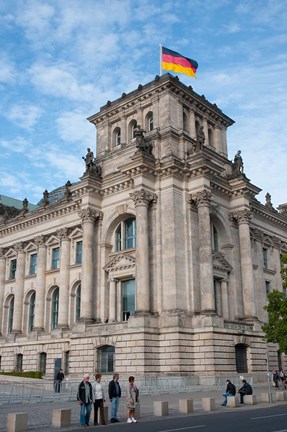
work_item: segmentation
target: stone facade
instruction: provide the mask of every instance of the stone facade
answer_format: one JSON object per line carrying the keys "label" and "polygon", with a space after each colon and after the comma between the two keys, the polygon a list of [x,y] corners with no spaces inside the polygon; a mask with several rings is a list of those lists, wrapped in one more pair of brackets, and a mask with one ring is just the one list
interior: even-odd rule
{"label": "stone facade", "polygon": [[[234,122],[216,106],[170,75],[166,74],[106,105],[88,119],[97,128],[97,147],[95,160],[87,152],[86,170],[78,183],[66,185],[49,194],[46,190],[36,210],[18,213],[0,223],[0,342],[1,370],[42,370],[50,379],[60,364],[71,377],[78,377],[85,371],[102,371],[110,374],[115,370],[122,374],[212,376],[241,373],[266,374],[266,346],[261,328],[267,317],[263,308],[266,303],[266,291],[273,289],[283,290],[280,272],[280,253],[287,251],[287,212],[275,210],[271,204],[263,205],[255,197],[261,190],[250,182],[240,165],[236,167],[227,157],[226,129]],[[269,346],[271,367],[279,368],[276,346]]]}

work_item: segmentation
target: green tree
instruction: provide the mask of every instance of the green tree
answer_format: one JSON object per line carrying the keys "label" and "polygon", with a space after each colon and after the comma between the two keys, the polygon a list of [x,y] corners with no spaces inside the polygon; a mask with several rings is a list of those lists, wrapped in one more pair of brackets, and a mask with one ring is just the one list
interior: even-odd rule
{"label": "green tree", "polygon": [[[277,343],[281,352],[287,353],[287,298],[285,293],[274,290],[268,294],[268,298],[269,304],[263,308],[268,312],[268,323],[262,326],[262,329],[265,333],[265,337],[268,343],[269,342]],[[281,256],[281,267],[282,283],[284,288],[287,288],[287,255],[286,253]]]}

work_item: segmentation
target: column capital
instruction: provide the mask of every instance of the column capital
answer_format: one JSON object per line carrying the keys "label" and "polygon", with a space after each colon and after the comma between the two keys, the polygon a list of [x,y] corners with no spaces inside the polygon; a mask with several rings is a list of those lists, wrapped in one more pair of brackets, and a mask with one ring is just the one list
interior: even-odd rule
{"label": "column capital", "polygon": [[45,245],[45,237],[44,235],[40,235],[34,238],[34,243],[39,247]]}
{"label": "column capital", "polygon": [[156,203],[157,201],[157,195],[149,192],[144,189],[141,189],[130,194],[131,199],[134,201],[135,207],[144,205],[145,206],[147,207],[151,202]]}
{"label": "column capital", "polygon": [[197,206],[197,207],[201,207],[206,206],[210,207],[211,203],[212,195],[213,194],[205,189],[201,191],[192,196],[192,201],[194,201]]}
{"label": "column capital", "polygon": [[63,240],[69,240],[68,234],[69,236],[69,232],[68,228],[65,227],[57,231],[57,235],[62,243]]}
{"label": "column capital", "polygon": [[[281,249],[282,243],[281,239],[275,236],[273,236],[271,237],[272,245],[273,247],[279,250]],[[0,255],[1,257],[1,252]]]}
{"label": "column capital", "polygon": [[83,209],[78,212],[78,214],[81,218],[82,219],[82,223],[87,222],[94,222],[95,224],[96,219],[100,218],[102,214],[102,212],[100,212],[89,207]]}
{"label": "column capital", "polygon": [[19,242],[14,245],[14,249],[17,253],[18,254],[22,252],[24,253],[24,244],[21,242]]}
{"label": "column capital", "polygon": [[244,210],[233,213],[233,218],[237,221],[238,225],[243,224],[250,224],[252,218],[252,214],[250,210],[246,209],[244,209]]}

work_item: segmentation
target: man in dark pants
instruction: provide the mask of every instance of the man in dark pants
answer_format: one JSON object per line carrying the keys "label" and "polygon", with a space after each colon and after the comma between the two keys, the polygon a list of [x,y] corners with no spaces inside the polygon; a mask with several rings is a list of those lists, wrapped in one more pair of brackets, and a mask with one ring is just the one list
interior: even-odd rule
{"label": "man in dark pants", "polygon": [[62,382],[64,379],[64,373],[63,369],[60,369],[60,370],[57,374],[55,386],[56,388],[56,392],[58,392],[58,394],[61,390]]}
{"label": "man in dark pants", "polygon": [[243,379],[242,381],[243,385],[238,391],[238,392],[240,395],[240,402],[241,404],[245,403],[243,401],[245,395],[252,395],[253,391],[251,386],[247,381]]}
{"label": "man in dark pants", "polygon": [[89,426],[89,423],[92,406],[92,386],[89,381],[89,374],[85,374],[82,381],[81,382],[78,387],[77,398],[77,400],[80,405],[80,422],[81,426]]}
{"label": "man in dark pants", "polygon": [[119,398],[121,397],[121,388],[118,382],[119,378],[119,374],[115,373],[113,377],[113,380],[110,381],[108,390],[109,392],[109,398],[111,402],[111,423],[114,423],[119,422],[118,417],[117,419],[117,414],[119,402]]}

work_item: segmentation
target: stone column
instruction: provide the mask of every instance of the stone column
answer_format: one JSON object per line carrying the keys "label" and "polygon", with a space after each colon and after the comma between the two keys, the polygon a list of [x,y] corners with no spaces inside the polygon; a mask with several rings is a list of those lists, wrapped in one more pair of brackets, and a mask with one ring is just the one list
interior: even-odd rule
{"label": "stone column", "polygon": [[57,232],[57,235],[60,239],[61,244],[60,257],[60,276],[59,299],[59,307],[58,328],[66,328],[69,326],[68,324],[69,292],[69,275],[70,253],[70,240],[68,236],[68,228],[63,228]]}
{"label": "stone column", "polygon": [[229,301],[228,288],[228,284],[227,279],[222,279],[221,282],[221,291],[222,309],[222,316],[224,320],[228,320],[230,319],[229,308]]}
{"label": "stone column", "polygon": [[189,122],[190,128],[190,136],[192,139],[196,139],[196,133],[195,118],[195,114],[193,110],[191,110],[190,113],[190,124]]}
{"label": "stone column", "polygon": [[240,258],[241,264],[242,289],[243,297],[244,318],[247,320],[254,320],[256,316],[255,299],[252,256],[250,234],[250,222],[252,215],[249,210],[245,210],[235,213],[234,217],[237,221],[239,229]]}
{"label": "stone column", "polygon": [[205,140],[204,144],[206,145],[210,145],[209,141],[208,126],[207,119],[204,118],[202,122],[202,125],[204,129],[203,129],[205,136]]}
{"label": "stone column", "polygon": [[215,304],[214,291],[213,270],[212,247],[211,239],[210,216],[210,212],[211,192],[204,190],[195,194],[194,200],[197,206],[198,210],[199,247],[199,258],[200,276],[201,298],[201,312],[208,314],[215,314]]}
{"label": "stone column", "polygon": [[17,252],[17,262],[15,282],[15,290],[14,309],[12,329],[12,333],[22,333],[22,327],[23,305],[24,287],[25,265],[25,253],[23,249],[23,243],[17,243],[14,247]]}
{"label": "stone column", "polygon": [[110,278],[109,281],[109,289],[110,287],[109,296],[109,322],[117,321],[116,320],[116,281],[114,278]]}
{"label": "stone column", "polygon": [[82,220],[83,234],[83,246],[81,286],[81,321],[89,322],[93,321],[93,303],[94,295],[93,297],[94,279],[94,249],[95,223],[96,219],[99,215],[98,212],[90,208],[87,208],[80,211],[79,214]]}
{"label": "stone column", "polygon": [[214,146],[217,151],[221,154],[222,152],[222,133],[221,129],[217,126],[215,126],[214,131]]}
{"label": "stone column", "polygon": [[148,206],[153,196],[143,189],[142,189],[131,194],[130,195],[135,204],[136,210],[136,314],[150,312],[150,303],[149,280],[149,254],[148,231]]}
{"label": "stone column", "polygon": [[3,313],[4,305],[4,296],[5,280],[5,276],[6,260],[4,254],[4,252],[2,248],[0,248],[0,335],[3,333],[2,326]]}
{"label": "stone column", "polygon": [[38,247],[37,256],[37,264],[36,285],[35,318],[34,329],[32,330],[39,331],[44,331],[44,322],[45,300],[45,289],[46,285],[45,283],[46,261],[47,249],[45,244],[45,240],[44,236],[37,236],[34,240]]}

